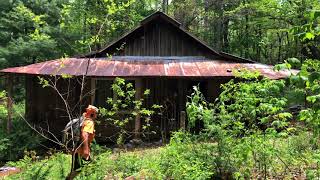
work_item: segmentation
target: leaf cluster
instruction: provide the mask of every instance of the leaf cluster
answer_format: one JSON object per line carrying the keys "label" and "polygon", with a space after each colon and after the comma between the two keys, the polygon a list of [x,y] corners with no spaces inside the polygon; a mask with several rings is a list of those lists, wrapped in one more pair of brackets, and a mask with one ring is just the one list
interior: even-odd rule
{"label": "leaf cluster", "polygon": [[141,98],[137,99],[136,96],[136,91],[132,83],[128,82],[121,78],[116,78],[111,88],[114,94],[114,97],[108,97],[106,101],[107,103],[107,107],[100,107],[100,111],[102,116],[105,121],[110,122],[120,131],[117,140],[117,144],[124,144],[125,138],[132,135],[128,130],[129,124],[133,122],[138,115],[140,119],[141,117],[141,122],[143,122],[142,129],[142,135],[149,133],[155,133],[154,131],[150,132],[147,132],[151,125],[151,117],[162,107],[159,105],[153,105],[149,108],[144,105],[144,101],[146,97],[150,94],[150,90],[146,89],[143,93]]}

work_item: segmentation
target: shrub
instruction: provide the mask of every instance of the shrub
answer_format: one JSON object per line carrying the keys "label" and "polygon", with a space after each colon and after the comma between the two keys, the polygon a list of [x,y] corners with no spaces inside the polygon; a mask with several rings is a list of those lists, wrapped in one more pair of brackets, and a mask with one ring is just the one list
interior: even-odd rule
{"label": "shrub", "polygon": [[7,179],[65,179],[70,171],[71,163],[71,157],[61,153],[57,153],[49,158],[50,159],[46,159],[32,163],[32,158],[27,156],[26,156],[22,159],[16,162],[11,162],[7,164],[9,165],[18,167],[22,169],[23,173],[21,173],[7,177]]}
{"label": "shrub", "polygon": [[90,180],[91,179],[104,179],[104,178],[109,172],[109,171],[113,172],[114,164],[112,160],[110,159],[111,151],[107,150],[104,151],[106,152],[99,154],[94,155],[96,156],[92,156],[92,162],[91,162],[82,168],[81,173],[75,178],[78,179],[82,179],[80,180],[86,179]]}
{"label": "shrub", "polygon": [[261,129],[262,131],[274,129],[278,131],[286,130],[289,126],[288,120],[292,118],[291,112],[286,111],[287,103],[287,99],[282,95],[285,87],[285,81],[281,80],[272,80],[265,78],[261,80],[254,77],[253,78],[236,83],[232,80],[222,86],[222,92],[219,97],[219,101],[215,104],[214,113],[217,114],[213,117],[213,121],[220,123],[223,127],[236,135],[241,136]]}
{"label": "shrub", "polygon": [[166,178],[181,179],[210,179],[214,175],[212,162],[215,157],[212,153],[215,145],[208,143],[197,143],[191,139],[193,138],[190,134],[181,132],[176,132],[172,137],[169,145],[164,149],[160,155],[161,159],[160,166]]}
{"label": "shrub", "polygon": [[[14,113],[12,123],[12,130],[10,134],[7,134],[4,126],[3,125],[0,129],[0,162],[5,162],[9,160],[16,160],[19,158],[23,157],[23,153],[25,152],[23,151],[36,149],[39,145],[41,141],[43,141],[37,134],[33,132],[21,118],[15,113]],[[24,103],[19,103],[19,104],[13,106],[15,112],[19,112],[23,114],[24,108]]]}
{"label": "shrub", "polygon": [[212,162],[215,157],[212,153],[214,148],[217,145],[210,143],[196,143],[193,136],[178,131],[172,138],[171,143],[164,147],[150,150],[145,150],[134,152],[130,152],[117,154],[103,153],[91,163],[87,165],[77,178],[82,179],[103,179],[104,176],[116,179],[120,178],[121,179],[131,176],[140,179],[208,179],[214,175]]}

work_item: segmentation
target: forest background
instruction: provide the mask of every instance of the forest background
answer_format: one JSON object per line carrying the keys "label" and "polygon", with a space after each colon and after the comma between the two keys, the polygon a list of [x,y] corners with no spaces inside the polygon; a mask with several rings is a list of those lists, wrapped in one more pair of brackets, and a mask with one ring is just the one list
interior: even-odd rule
{"label": "forest background", "polygon": [[[204,41],[210,46],[217,50],[226,52],[263,63],[270,64],[282,63],[286,59],[293,57],[301,59],[311,58],[315,59],[320,57],[319,49],[315,46],[316,41],[301,41],[296,35],[300,36],[302,32],[299,28],[309,23],[310,18],[307,13],[319,9],[319,2],[314,0],[215,0],[172,0],[171,2],[156,0],[79,0],[75,1],[69,0],[2,0],[0,6],[0,67],[19,66],[67,56],[77,55],[97,50],[139,24],[139,21],[157,10],[163,10],[171,16],[181,22],[183,27]],[[308,34],[306,38],[315,40],[314,34]]]}

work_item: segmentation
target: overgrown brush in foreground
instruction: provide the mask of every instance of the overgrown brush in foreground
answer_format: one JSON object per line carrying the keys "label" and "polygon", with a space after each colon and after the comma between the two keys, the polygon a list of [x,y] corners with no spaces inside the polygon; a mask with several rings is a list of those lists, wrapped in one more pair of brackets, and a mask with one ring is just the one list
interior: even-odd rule
{"label": "overgrown brush in foreground", "polygon": [[[320,88],[319,83],[320,77],[319,73],[320,62],[316,60],[310,60],[303,63],[300,73],[293,75],[287,80],[272,80],[260,77],[259,73],[244,70],[235,72],[236,77],[241,80],[238,83],[232,80],[228,83],[222,85],[222,92],[217,100],[212,104],[206,101],[199,89],[195,86],[194,91],[187,105],[187,110],[189,121],[189,129],[192,128],[196,121],[202,122],[205,126],[201,134],[209,139],[217,142],[216,159],[213,161],[215,169],[213,172],[218,173],[220,177],[247,178],[288,178],[298,177],[302,178],[318,176],[318,159],[319,151],[318,146],[319,132],[318,113]],[[297,112],[291,112],[291,106],[302,108]],[[290,64],[279,65],[288,68]],[[302,95],[304,101],[299,101]],[[305,122],[303,123],[298,122],[299,119]],[[297,98],[293,97],[297,94]]]}
{"label": "overgrown brush in foreground", "polygon": [[[285,179],[291,178],[314,179],[320,177],[319,163],[320,159],[320,150],[317,145],[319,136],[318,109],[319,99],[318,84],[320,77],[313,72],[319,72],[320,62],[314,61],[312,66],[301,71],[303,73],[291,77],[287,80],[276,80],[262,79],[255,73],[251,74],[246,71],[244,75],[240,73],[240,78],[245,78],[238,82],[232,81],[222,86],[223,91],[217,101],[212,104],[206,101],[198,88],[194,88],[194,92],[187,103],[188,125],[187,129],[191,129],[198,120],[204,124],[204,128],[199,135],[192,134],[189,130],[174,133],[169,144],[161,148],[114,154],[107,150],[101,150],[97,144],[94,148],[100,152],[93,156],[93,162],[85,166],[77,179],[84,179],[125,178],[131,176],[136,178],[159,179],[209,179],[216,178],[239,179]],[[22,173],[8,178],[30,177],[34,178],[38,176],[45,179],[52,177],[64,177],[65,169],[71,168],[66,166],[55,166],[62,162],[69,162],[70,156],[58,154],[48,159],[34,162],[31,166],[26,166],[31,162],[26,158],[13,164],[23,169]],[[292,97],[292,89],[299,89],[306,101],[300,105],[298,100]],[[303,109],[293,113],[289,108],[294,104],[299,104]],[[297,83],[306,84],[296,88]],[[47,173],[49,168],[52,172]]]}
{"label": "overgrown brush in foreground", "polygon": [[[208,142],[202,135],[197,136],[184,132],[178,132],[173,135],[170,143],[166,146],[153,149],[137,150],[137,151],[113,154],[110,150],[105,150],[100,153],[93,156],[93,162],[84,167],[76,179],[99,179],[110,178],[119,179],[131,176],[136,178],[157,179],[199,179],[224,178],[244,179],[251,178],[255,179],[260,178],[286,178],[299,177],[311,179],[317,178],[320,173],[316,166],[320,160],[320,151],[312,149],[312,145],[304,139],[310,138],[310,134],[304,132],[288,137],[280,137],[273,134],[255,134],[242,138],[231,138],[227,136],[222,137],[218,143],[214,142]],[[20,167],[23,169],[22,173],[8,177],[8,179],[61,179],[65,178],[70,167],[70,156],[64,154],[58,153],[47,159],[39,161],[33,162],[31,158],[27,157],[17,162],[8,164]]]}

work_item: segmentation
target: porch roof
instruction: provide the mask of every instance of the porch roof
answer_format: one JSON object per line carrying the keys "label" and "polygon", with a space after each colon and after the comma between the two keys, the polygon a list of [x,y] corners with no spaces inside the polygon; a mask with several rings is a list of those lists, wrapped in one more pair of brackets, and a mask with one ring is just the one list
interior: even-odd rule
{"label": "porch roof", "polygon": [[271,79],[279,79],[284,78],[290,75],[290,73],[297,73],[297,70],[289,71],[274,71],[273,66],[256,63],[234,63],[217,59],[213,60],[202,57],[193,57],[189,56],[179,57],[162,57],[140,56],[113,56],[115,57],[103,58],[66,58],[48,61],[29,65],[20,67],[14,67],[0,70],[0,73],[7,73],[33,75],[65,75],[80,76],[85,75],[91,77],[233,77],[232,70],[237,69],[246,68],[250,70],[257,70],[263,75]]}

